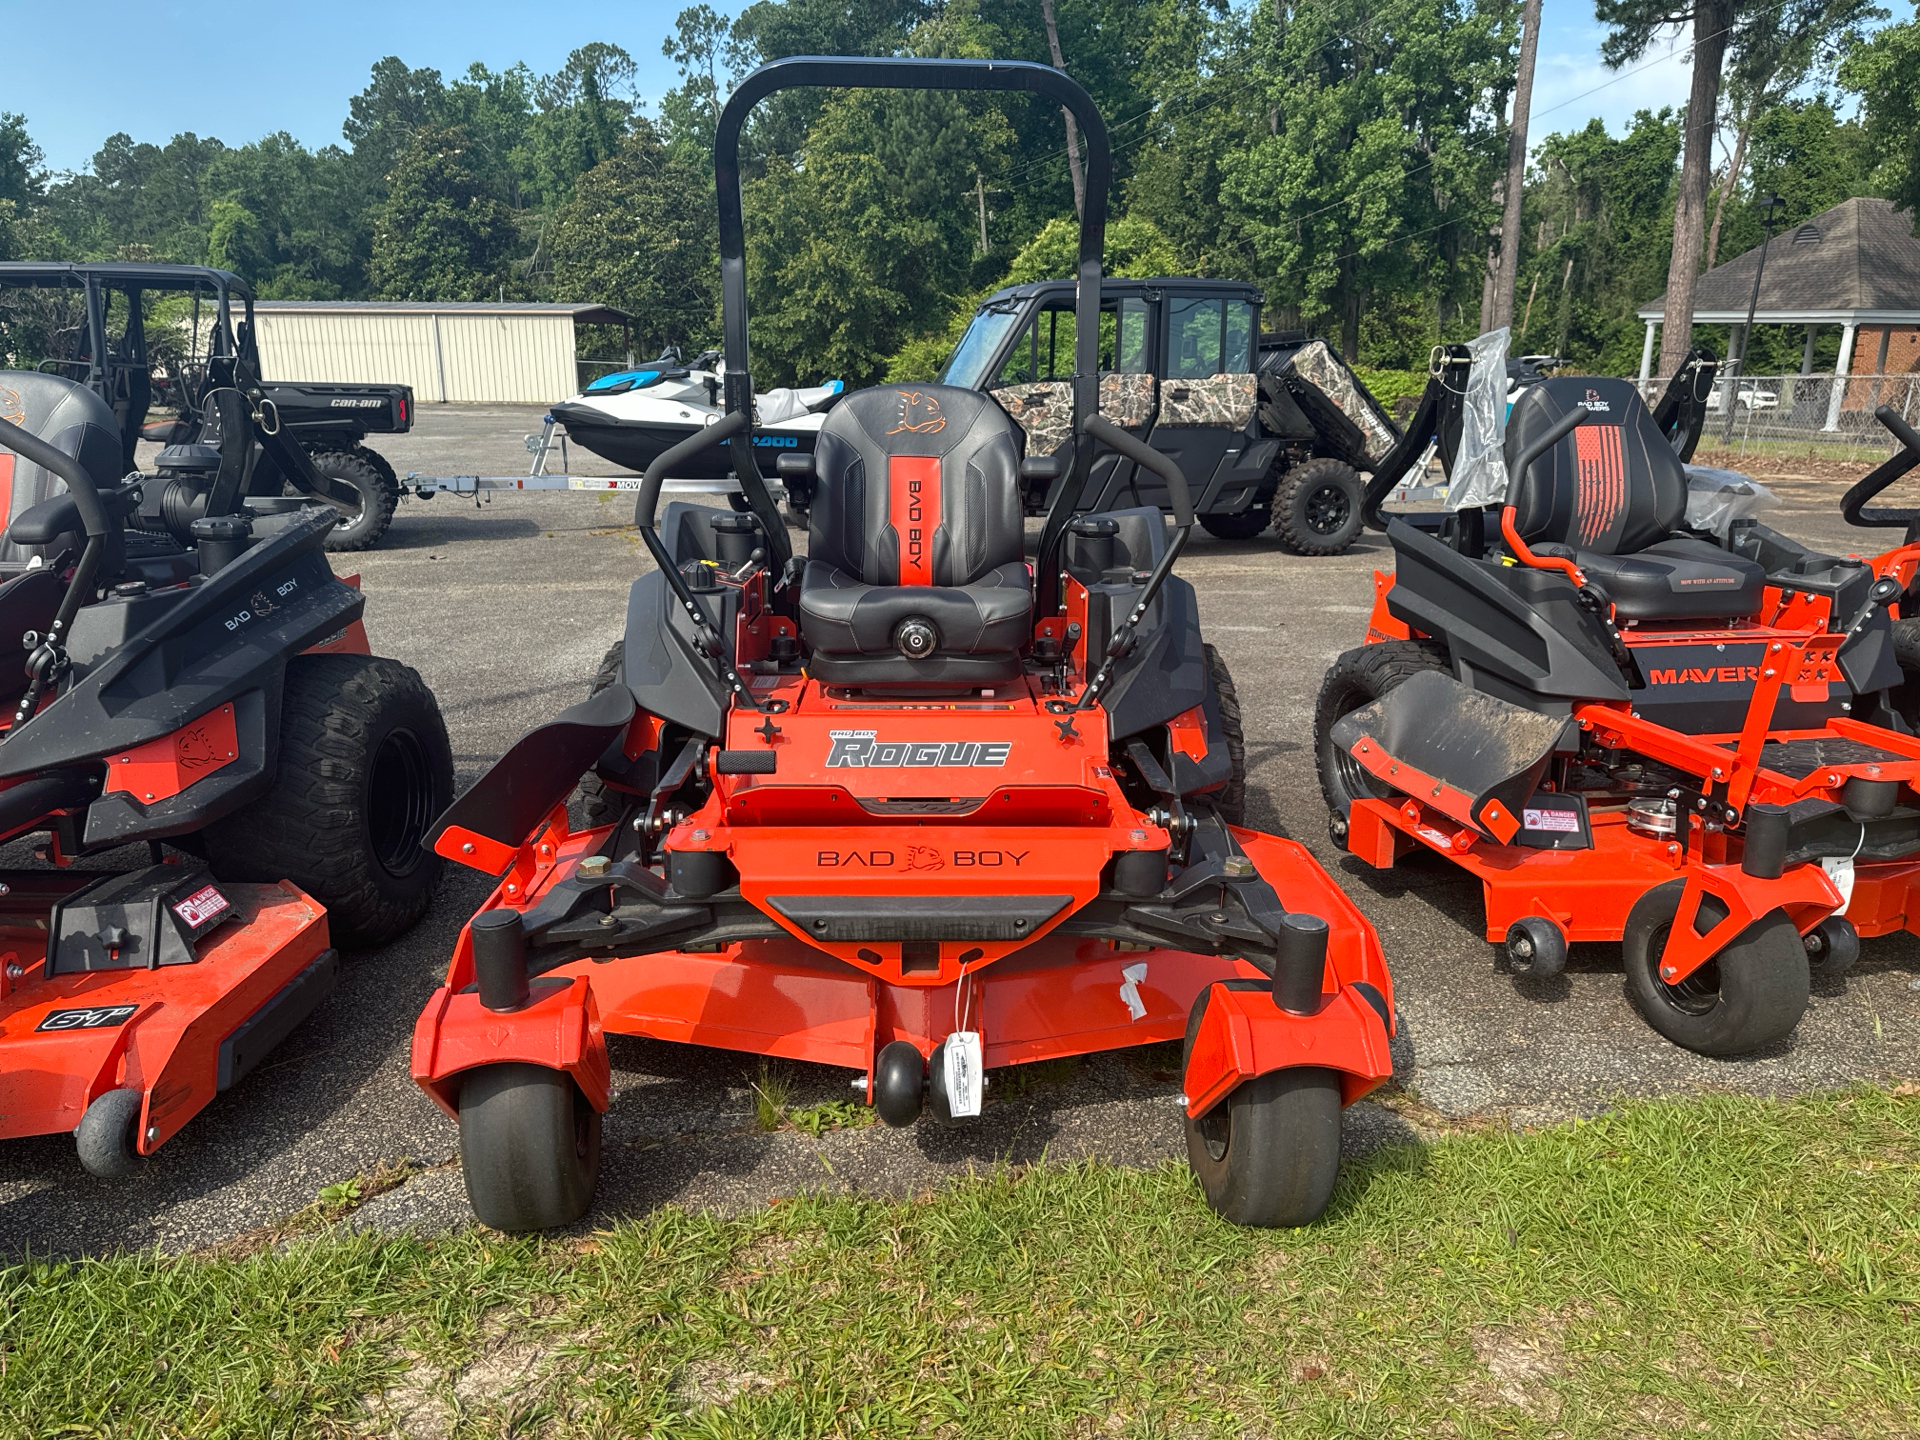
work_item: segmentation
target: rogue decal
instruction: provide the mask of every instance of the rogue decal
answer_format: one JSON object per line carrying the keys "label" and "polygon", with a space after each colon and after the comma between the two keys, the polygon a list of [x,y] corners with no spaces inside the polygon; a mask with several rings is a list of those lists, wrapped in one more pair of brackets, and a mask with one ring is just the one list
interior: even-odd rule
{"label": "rogue decal", "polygon": [[875,731],[833,731],[829,732],[832,743],[826,763],[828,768],[996,768],[1005,766],[1011,750],[1011,742],[940,742],[878,741]]}

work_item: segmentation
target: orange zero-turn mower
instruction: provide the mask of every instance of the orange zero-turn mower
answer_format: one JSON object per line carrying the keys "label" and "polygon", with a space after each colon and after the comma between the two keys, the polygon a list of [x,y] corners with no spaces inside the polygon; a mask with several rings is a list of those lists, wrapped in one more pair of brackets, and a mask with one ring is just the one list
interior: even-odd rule
{"label": "orange zero-turn mower", "polygon": [[[1381,517],[1394,475],[1369,488],[1370,518],[1390,536],[1397,568],[1380,573],[1365,645],[1338,658],[1318,698],[1315,744],[1335,841],[1378,868],[1420,848],[1443,855],[1482,881],[1486,933],[1520,974],[1558,974],[1572,942],[1620,942],[1629,995],[1653,1027],[1680,1045],[1717,1056],[1750,1052],[1789,1035],[1808,1003],[1810,966],[1839,973],[1857,958],[1860,938],[1920,927],[1920,905],[1909,898],[1920,871],[1920,740],[1913,735],[1895,621],[1920,550],[1910,546],[1874,561],[1820,554],[1724,507],[1709,475],[1690,478],[1682,464],[1705,414],[1698,395],[1669,394],[1656,421],[1626,381],[1561,375],[1522,391],[1505,439],[1510,484],[1503,504],[1445,515]],[[1920,454],[1908,430],[1909,446],[1849,496],[1856,523],[1903,523],[1854,513]],[[1444,374],[1432,382],[1422,413],[1443,432],[1450,387]],[[1698,390],[1712,363],[1694,356],[1673,389]]]}
{"label": "orange zero-turn mower", "polygon": [[[729,444],[749,509],[731,514],[676,503],[654,524],[660,482],[704,436],[684,442],[648,467],[636,519],[659,568],[633,584],[624,632],[589,699],[521,739],[439,822],[440,853],[500,876],[414,1032],[413,1075],[458,1124],[468,1196],[483,1222],[518,1231],[571,1222],[591,1203],[610,1083],[606,1031],[845,1066],[888,1124],[913,1124],[927,1095],[942,1120],[977,1116],[991,1072],[1005,1066],[1183,1038],[1188,1153],[1215,1210],[1241,1224],[1301,1225],[1326,1206],[1337,1168],[1341,1109],[1390,1075],[1391,989],[1374,931],[1300,845],[1241,828],[1243,768],[1237,706],[1225,668],[1201,639],[1194,591],[1171,573],[1194,519],[1179,468],[1098,415],[1096,359],[1108,153],[1104,122],[1083,90],[1055,69],[1015,62],[794,58],[760,68],[729,99],[716,138],[729,414],[709,432]],[[736,145],[743,119],[758,99],[788,86],[829,86],[1028,91],[1071,109],[1086,135],[1090,180],[1080,242],[1073,466],[1023,456],[1022,431],[987,394],[937,385],[886,386],[848,394],[829,414],[811,458],[810,555],[796,558],[753,455]],[[1178,523],[1170,536],[1157,508],[1073,516],[1096,436],[1166,480]],[[1023,561],[1021,476],[1058,484],[1033,568]],[[570,831],[566,798],[587,770],[590,829]]]}
{"label": "orange zero-turn mower", "polygon": [[[0,871],[0,1138],[73,1132],[83,1166],[99,1176],[124,1175],[251,1069],[332,991],[339,965],[335,944],[376,944],[413,924],[430,900],[440,862],[421,842],[453,788],[448,740],[432,695],[410,669],[368,654],[359,589],[333,575],[322,547],[342,508],[314,495],[248,501],[243,488],[254,440],[234,415],[223,428],[237,443],[163,449],[160,474],[123,476],[119,430],[109,406],[89,389],[49,374],[0,371],[0,503],[9,505],[0,582],[0,842],[40,834],[49,869]],[[142,841],[150,864],[116,872],[73,865]],[[245,403],[230,386],[212,404]]]}

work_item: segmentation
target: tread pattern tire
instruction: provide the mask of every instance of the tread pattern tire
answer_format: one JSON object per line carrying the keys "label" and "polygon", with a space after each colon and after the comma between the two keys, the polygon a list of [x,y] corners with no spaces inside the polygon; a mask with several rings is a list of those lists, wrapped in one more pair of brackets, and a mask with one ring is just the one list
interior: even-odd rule
{"label": "tread pattern tire", "polygon": [[[620,818],[630,798],[626,793],[608,786],[592,768],[580,778],[576,792],[576,799],[585,828],[593,828],[616,823]],[[618,681],[624,639],[615,642],[604,655],[590,684],[587,699],[597,695]]]}
{"label": "tread pattern tire", "polygon": [[1270,506],[1257,506],[1235,514],[1200,515],[1199,522],[1206,531],[1217,538],[1228,540],[1247,540],[1257,537],[1273,524],[1273,513]]}
{"label": "tread pattern tire", "polygon": [[1246,762],[1242,713],[1235,686],[1226,664],[1213,644],[1206,644],[1201,647],[1210,682],[1213,687],[1222,723],[1223,737],[1231,764],[1229,780],[1213,797],[1214,806],[1223,819],[1234,825],[1244,825],[1246,789]]}
{"label": "tread pattern tire", "polygon": [[1903,676],[1901,684],[1893,688],[1889,697],[1895,710],[1910,726],[1920,730],[1920,617],[1896,619],[1891,625],[1894,654]]}
{"label": "tread pattern tire", "polygon": [[[1211,1209],[1232,1224],[1264,1228],[1295,1227],[1311,1224],[1324,1212],[1338,1178],[1341,1128],[1341,1089],[1337,1073],[1324,1068],[1300,1067],[1269,1072],[1244,1082],[1207,1115],[1196,1120],[1182,1113],[1190,1163]],[[1183,1073],[1211,989],[1200,993],[1190,1014],[1182,1066]]]}
{"label": "tread pattern tire", "polygon": [[356,446],[353,451],[319,450],[309,453],[315,468],[329,477],[352,486],[362,496],[361,514],[335,526],[325,541],[325,549],[335,552],[363,551],[376,544],[390,528],[399,497],[397,484],[390,482],[382,470],[391,468],[372,463],[363,447]]}
{"label": "tread pattern tire", "polygon": [[334,944],[366,948],[383,944],[409,929],[425,912],[435,892],[442,861],[419,842],[427,826],[452,800],[453,770],[448,735],[435,698],[416,672],[394,660],[369,655],[300,655],[288,663],[282,697],[278,761],[272,787],[259,799],[201,832],[215,872],[232,879],[269,882],[287,878],[327,907]]}
{"label": "tread pattern tire", "polygon": [[458,1108],[463,1176],[472,1210],[482,1223],[510,1234],[537,1231],[569,1224],[586,1214],[592,1202],[601,1158],[602,1118],[567,1073],[528,1063],[484,1065],[470,1072],[462,1084]]}
{"label": "tread pattern tire", "polygon": [[1343,461],[1321,456],[1284,472],[1272,501],[1275,530],[1284,548],[1301,555],[1328,556],[1344,552],[1361,533],[1364,486],[1357,472]]}
{"label": "tread pattern tire", "polygon": [[1791,1034],[1808,1005],[1810,982],[1808,955],[1794,925],[1778,910],[1752,924],[1680,986],[1669,986],[1658,976],[1657,967],[1686,882],[1676,879],[1651,888],[1637,901],[1627,919],[1622,944],[1627,990],[1636,1007],[1656,1031],[1680,1046],[1708,1056],[1745,1055]]}
{"label": "tread pattern tire", "polygon": [[[1452,671],[1444,644],[1431,640],[1393,641],[1367,645],[1341,654],[1327,672],[1315,704],[1314,730],[1316,763],[1322,792],[1330,812],[1344,820],[1354,799],[1361,798],[1358,776],[1350,775],[1351,761],[1344,765],[1331,740],[1331,730],[1342,717],[1386,695],[1415,674],[1425,671]],[[1366,795],[1385,795],[1384,788],[1368,784]]]}

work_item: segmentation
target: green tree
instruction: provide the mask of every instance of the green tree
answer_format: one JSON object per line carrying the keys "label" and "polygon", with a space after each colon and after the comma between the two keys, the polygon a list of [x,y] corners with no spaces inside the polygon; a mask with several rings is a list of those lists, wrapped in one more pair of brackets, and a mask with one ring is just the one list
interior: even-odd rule
{"label": "green tree", "polygon": [[1849,55],[1840,68],[1841,84],[1861,96],[1865,140],[1871,161],[1873,189],[1913,215],[1920,232],[1920,21],[1920,17],[1884,29]]}
{"label": "green tree", "polygon": [[373,236],[369,276],[374,292],[387,298],[421,300],[474,300],[491,298],[505,279],[515,233],[507,207],[487,193],[466,162],[467,138],[462,130],[423,125],[415,127],[407,148],[390,174],[390,194],[379,210]]}
{"label": "green tree", "polygon": [[370,196],[385,197],[389,176],[409,147],[415,129],[444,121],[446,90],[439,71],[429,68],[411,69],[395,56],[387,56],[373,65],[368,86],[348,101],[349,114],[342,128]]}
{"label": "green tree", "polygon": [[566,300],[605,303],[635,316],[635,342],[649,355],[671,342],[690,354],[715,333],[718,271],[712,186],[688,160],[667,150],[653,126],[641,117],[613,155],[579,178],[572,199],[558,211],[547,236],[552,255],[554,294]]}
{"label": "green tree", "polygon": [[41,148],[30,138],[25,117],[16,113],[0,111],[0,201],[11,202],[22,216],[44,196],[46,179]]}

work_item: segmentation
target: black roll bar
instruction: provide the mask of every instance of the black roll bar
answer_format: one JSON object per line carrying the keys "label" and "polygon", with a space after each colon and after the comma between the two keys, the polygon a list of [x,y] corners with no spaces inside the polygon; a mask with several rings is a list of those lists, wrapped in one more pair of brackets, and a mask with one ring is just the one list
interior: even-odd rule
{"label": "black roll bar", "polygon": [[1920,435],[1889,406],[1882,404],[1876,408],[1875,417],[1900,443],[1903,448],[1854,484],[1846,493],[1841,502],[1842,515],[1849,524],[1868,528],[1906,526],[1909,542],[1920,538],[1920,509],[1906,507],[1889,509],[1866,508],[1868,502],[1920,463]]}
{"label": "black roll bar", "polygon": [[727,410],[749,418],[730,438],[734,464],[744,495],[766,533],[772,569],[783,574],[793,555],[784,526],[756,463],[749,434],[753,393],[749,374],[748,315],[739,142],[747,115],[758,101],[784,89],[815,87],[1024,92],[1044,97],[1066,108],[1080,124],[1088,172],[1077,267],[1073,455],[1067,482],[1058,488],[1043,530],[1038,561],[1039,614],[1050,614],[1058,605],[1058,550],[1091,466],[1094,441],[1082,426],[1098,409],[1098,337],[1105,219],[1111,169],[1109,140],[1103,117],[1086,91],[1068,76],[1048,66],[1019,61],[841,57],[791,57],[766,64],[745,78],[727,101],[717,124],[714,153],[719,220]]}

